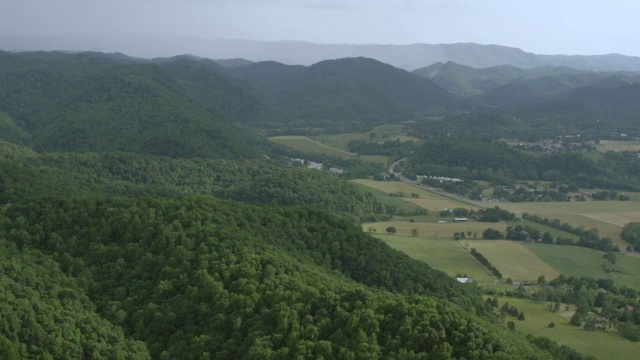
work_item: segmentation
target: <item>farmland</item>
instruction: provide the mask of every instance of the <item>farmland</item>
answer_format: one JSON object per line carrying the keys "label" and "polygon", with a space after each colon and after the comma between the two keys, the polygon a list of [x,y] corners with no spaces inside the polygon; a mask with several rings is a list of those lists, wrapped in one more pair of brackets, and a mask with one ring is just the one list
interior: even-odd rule
{"label": "farmland", "polygon": [[[517,331],[521,333],[547,337],[561,344],[568,345],[583,354],[590,354],[599,359],[611,359],[614,353],[616,359],[637,359],[638,344],[625,339],[617,333],[596,331],[586,331],[578,327],[569,324],[569,320],[575,310],[575,306],[570,306],[569,311],[553,312],[546,307],[546,303],[525,299],[508,298],[504,297],[499,299],[500,305],[507,302],[526,314],[526,321],[515,321]],[[556,325],[553,329],[547,326],[552,322]]]}
{"label": "farmland", "polygon": [[600,140],[599,144],[596,145],[596,149],[601,152],[612,151],[618,152],[623,151],[640,151],[640,141],[622,141],[604,140]]}
{"label": "farmland", "polygon": [[[366,179],[358,179],[351,182],[389,194],[402,194],[401,198],[405,201],[409,202],[431,211],[438,211],[446,209],[452,209],[461,207],[468,208],[477,209],[477,207],[466,203],[449,198],[433,192],[422,189],[408,183],[397,181],[377,181]],[[416,194],[418,197],[412,197],[412,194]]]}
{"label": "farmland", "polygon": [[434,268],[445,272],[452,277],[458,275],[468,275],[473,277],[473,280],[479,283],[491,284],[495,281],[493,276],[477,261],[455,241],[446,239],[429,239],[422,237],[407,237],[395,235],[379,234],[374,235],[387,243],[391,247],[404,252],[418,260],[423,261]]}
{"label": "farmland", "polygon": [[621,240],[620,235],[623,226],[628,222],[640,220],[640,204],[636,201],[586,201],[588,202],[528,203],[501,203],[500,206],[505,209],[520,215],[525,212],[532,214],[536,214],[551,219],[558,219],[563,222],[566,222],[574,226],[584,226],[585,229],[597,228],[602,236],[608,236],[620,247],[624,249],[627,244]]}
{"label": "farmland", "polygon": [[280,136],[270,137],[269,140],[288,147],[294,150],[306,153],[321,154],[338,157],[346,159],[357,157],[366,162],[382,164],[386,166],[389,165],[390,157],[385,155],[357,154],[350,152],[347,145],[352,141],[363,141],[373,143],[383,143],[387,141],[395,141],[406,142],[410,141],[419,142],[420,139],[402,134],[405,126],[396,124],[379,125],[369,132],[359,133],[348,133],[325,135],[318,135],[311,138],[304,136]]}
{"label": "farmland", "polygon": [[322,154],[344,158],[352,158],[356,157],[356,154],[326,145],[304,136],[278,136],[269,138],[269,140],[286,146],[295,150],[307,153],[313,153]]}
{"label": "farmland", "polygon": [[614,280],[620,286],[625,285],[634,288],[640,288],[640,259],[636,257],[623,254],[618,254],[616,263],[612,264],[603,258],[604,252],[591,249],[577,247],[540,244],[522,244],[529,250],[535,254],[541,259],[559,272],[567,276],[573,276],[577,277],[584,276],[598,279],[601,278],[609,278]]}
{"label": "farmland", "polygon": [[534,253],[518,242],[506,240],[476,240],[462,241],[461,242],[468,243],[469,248],[474,248],[485,256],[494,266],[500,270],[504,278],[510,278],[515,281],[532,281],[536,280],[538,276],[543,275],[549,279],[554,278],[561,274],[557,270],[550,266]]}
{"label": "farmland", "polygon": [[420,139],[411,136],[403,135],[404,126],[397,124],[387,124],[385,125],[381,125],[368,132],[360,133],[347,133],[331,135],[317,135],[316,140],[326,145],[340,149],[347,150],[350,141],[357,140],[372,142],[394,141],[397,140],[404,142],[410,141],[419,142]]}

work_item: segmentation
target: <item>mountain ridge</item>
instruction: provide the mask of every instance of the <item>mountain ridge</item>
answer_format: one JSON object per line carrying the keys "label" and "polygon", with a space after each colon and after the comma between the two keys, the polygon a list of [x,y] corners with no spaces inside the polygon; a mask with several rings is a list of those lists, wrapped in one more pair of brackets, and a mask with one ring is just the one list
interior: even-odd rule
{"label": "mountain ridge", "polygon": [[453,61],[473,67],[488,67],[500,65],[512,65],[525,68],[547,65],[567,66],[585,70],[609,71],[614,70],[640,71],[640,57],[615,54],[591,55],[551,55],[537,54],[513,47],[490,44],[463,43],[441,44],[410,44],[404,45],[382,44],[321,44],[299,41],[261,41],[234,39],[208,39],[188,37],[162,37],[140,36],[116,37],[80,36],[72,37],[24,37],[0,35],[0,49],[14,51],[50,50],[121,52],[135,56],[148,58],[173,56],[177,54],[189,53],[196,56],[217,59],[227,59],[242,58],[255,62],[271,60],[290,65],[310,65],[324,60],[351,57],[369,57],[410,71],[439,62]]}

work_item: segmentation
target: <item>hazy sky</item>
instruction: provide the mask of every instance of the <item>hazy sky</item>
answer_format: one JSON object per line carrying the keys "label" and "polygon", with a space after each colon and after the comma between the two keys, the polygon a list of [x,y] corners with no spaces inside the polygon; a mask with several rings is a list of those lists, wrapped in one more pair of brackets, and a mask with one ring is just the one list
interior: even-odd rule
{"label": "hazy sky", "polygon": [[238,38],[260,40],[303,40],[321,43],[345,43],[390,44],[471,42],[512,46],[540,54],[596,54],[617,53],[640,56],[640,0],[613,0],[605,1],[583,0],[304,0],[18,0],[0,0],[0,35],[155,35],[175,35],[208,38]]}

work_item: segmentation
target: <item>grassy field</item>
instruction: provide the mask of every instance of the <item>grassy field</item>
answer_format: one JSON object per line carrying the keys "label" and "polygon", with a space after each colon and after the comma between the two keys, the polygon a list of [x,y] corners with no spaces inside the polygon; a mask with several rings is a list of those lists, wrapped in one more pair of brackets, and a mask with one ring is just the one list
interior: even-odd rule
{"label": "grassy field", "polygon": [[413,228],[418,231],[419,236],[434,239],[452,239],[455,232],[469,232],[477,234],[477,240],[471,238],[467,240],[472,241],[480,241],[481,235],[483,231],[490,227],[504,232],[507,224],[499,223],[468,222],[460,223],[449,222],[441,224],[435,221],[436,218],[430,222],[426,223],[422,222],[417,222],[413,223],[404,221],[389,221],[363,224],[363,230],[368,231],[369,228],[375,229],[376,233],[385,233],[386,227],[396,227],[397,235],[411,237]]}
{"label": "grassy field", "polygon": [[[623,254],[618,254],[618,258],[615,264],[611,264],[603,258],[604,252],[591,249],[572,246],[567,246],[540,244],[522,244],[528,249],[535,254],[546,263],[564,275],[577,277],[584,276],[597,279],[604,278],[613,279],[618,286],[626,285],[633,288],[640,289],[640,258]],[[603,265],[616,271],[605,272]]]}
{"label": "grassy field", "polygon": [[462,245],[470,249],[474,248],[485,256],[502,274],[505,279],[510,277],[513,281],[536,281],[539,275],[543,275],[548,279],[552,279],[561,274],[558,271],[545,262],[533,252],[531,251],[520,242],[504,240],[472,240],[458,240]]}
{"label": "grassy field", "polygon": [[375,236],[379,238],[393,248],[403,252],[416,259],[425,262],[434,268],[445,272],[452,277],[461,274],[465,274],[472,277],[475,282],[492,284],[495,280],[491,274],[477,261],[466,251],[459,246],[455,241],[442,239],[426,239],[422,237],[407,237],[394,235],[376,234]]}
{"label": "grassy field", "polygon": [[407,212],[413,212],[422,208],[417,205],[407,201],[403,198],[395,196],[390,196],[388,192],[386,192],[368,187],[364,185],[358,183],[359,180],[355,180],[354,183],[374,195],[377,201],[387,206],[395,206],[399,210]]}
{"label": "grassy field", "polygon": [[345,158],[356,158],[355,154],[320,143],[304,136],[278,136],[269,138],[269,140],[288,147],[295,150],[307,153],[316,153]]}
{"label": "grassy field", "polygon": [[[428,210],[434,211],[438,211],[446,209],[460,208],[477,209],[477,207],[442,196],[438,194],[421,189],[410,184],[398,181],[377,181],[366,179],[361,179],[357,180],[352,180],[352,182],[369,188],[378,190],[387,194],[394,193],[402,193],[404,201],[410,202]],[[418,198],[413,198],[411,194],[417,194]]]}
{"label": "grassy field", "polygon": [[[418,138],[402,135],[402,131],[405,125],[395,124],[388,124],[375,127],[372,131],[361,133],[349,133],[326,135],[318,135],[315,139],[329,146],[347,151],[348,143],[353,140],[356,140],[372,142],[379,142],[400,140],[402,142],[413,141],[418,142],[422,141]],[[371,136],[372,132],[375,136]]]}
{"label": "grassy field", "polygon": [[302,136],[278,136],[269,138],[272,141],[298,151],[309,153],[322,154],[349,159],[350,158],[360,158],[363,162],[378,163],[388,166],[390,158],[389,156],[379,155],[365,155],[359,156],[344,149],[332,146],[331,144],[328,144],[323,141],[315,140]]}
{"label": "grassy field", "polygon": [[625,223],[633,221],[640,221],[640,203],[636,201],[586,201],[588,202],[526,203],[501,203],[499,207],[518,214],[525,212],[532,214],[536,214],[551,219],[557,219],[575,226],[583,225],[586,229],[597,228],[602,236],[609,236],[619,246],[624,249],[627,245],[619,236]]}
{"label": "grassy field", "polygon": [[601,152],[612,151],[618,152],[625,151],[640,151],[640,141],[619,141],[601,140],[599,144],[596,145],[596,149]]}
{"label": "grassy field", "polygon": [[[607,332],[595,332],[585,331],[569,324],[569,319],[572,315],[573,311],[566,313],[561,312],[555,313],[546,308],[546,303],[539,303],[532,300],[511,298],[499,298],[500,307],[506,301],[525,313],[525,321],[514,320],[516,327],[516,331],[526,334],[532,334],[536,336],[545,336],[563,345],[570,346],[583,355],[592,355],[598,359],[637,359],[640,345],[625,339],[618,334]],[[555,328],[550,328],[546,325],[552,322],[556,324]]]}

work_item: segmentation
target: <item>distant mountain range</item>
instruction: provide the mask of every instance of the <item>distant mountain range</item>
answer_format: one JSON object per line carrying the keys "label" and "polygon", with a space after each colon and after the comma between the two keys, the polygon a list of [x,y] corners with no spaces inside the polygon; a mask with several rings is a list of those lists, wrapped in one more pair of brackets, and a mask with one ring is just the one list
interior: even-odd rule
{"label": "distant mountain range", "polygon": [[614,54],[592,56],[574,55],[539,55],[527,52],[517,48],[494,45],[483,45],[471,43],[443,44],[378,45],[320,44],[307,42],[285,41],[267,42],[230,39],[207,39],[187,37],[174,37],[170,38],[131,36],[118,38],[108,37],[24,37],[0,36],[0,49],[7,51],[23,51],[46,50],[120,52],[146,58],[174,56],[178,54],[187,54],[216,59],[232,59],[241,58],[255,62],[271,60],[290,65],[311,65],[324,60],[352,57],[368,57],[410,71],[440,62],[444,63],[452,61],[462,65],[481,68],[503,65],[509,65],[526,69],[548,65],[569,67],[582,70],[605,71],[640,71],[640,57],[636,57]]}
{"label": "distant mountain range", "polygon": [[359,57],[322,61],[310,66],[288,65],[271,61],[254,63],[238,59],[218,62],[189,55],[145,60],[120,54],[43,52],[10,53],[0,51],[0,139],[29,146],[37,151],[118,151],[186,158],[256,158],[272,149],[262,134],[312,134],[361,131],[381,124],[396,123],[422,124],[428,132],[446,133],[468,131],[512,136],[526,127],[541,137],[580,132],[586,134],[636,133],[640,94],[640,75],[632,72],[595,72],[550,66],[528,69],[505,66],[477,69],[454,63],[438,64],[411,73],[373,59]]}
{"label": "distant mountain range", "polygon": [[455,94],[474,97],[475,102],[492,106],[505,106],[539,102],[554,96],[568,93],[578,88],[587,86],[595,88],[612,88],[640,82],[640,73],[619,71],[614,72],[608,71],[597,72],[580,70],[563,66],[543,66],[530,69],[523,69],[508,65],[503,65],[486,68],[474,68],[451,62],[435,64],[413,71],[414,74],[430,79],[438,85]]}

